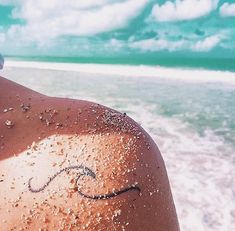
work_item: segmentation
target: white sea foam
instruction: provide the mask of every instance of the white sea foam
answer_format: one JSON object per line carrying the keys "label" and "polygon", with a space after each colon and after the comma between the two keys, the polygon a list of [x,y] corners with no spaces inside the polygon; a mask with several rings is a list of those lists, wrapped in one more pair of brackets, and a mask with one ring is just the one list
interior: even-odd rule
{"label": "white sea foam", "polygon": [[234,178],[235,172],[233,161],[231,157],[233,153],[232,148],[225,144],[224,140],[218,137],[210,130],[207,131],[205,136],[201,137],[193,129],[189,129],[187,125],[176,119],[172,119],[160,116],[152,113],[151,106],[144,104],[135,106],[128,104],[128,110],[132,113],[134,118],[142,122],[142,124],[149,132],[159,146],[164,158],[166,164],[176,206],[181,228],[182,231],[226,231],[235,229],[235,205],[230,202],[234,201],[234,194],[235,182]]}
{"label": "white sea foam", "polygon": [[218,82],[231,84],[235,84],[235,73],[227,71],[217,71],[198,69],[186,69],[172,68],[168,68],[157,66],[149,66],[141,65],[137,66],[123,65],[92,64],[65,63],[38,62],[34,62],[16,61],[6,60],[5,64],[5,68],[12,67],[34,68],[39,69],[57,70],[66,71],[74,71],[84,73],[98,74],[109,75],[114,75],[134,77],[154,77],[172,79],[180,80],[190,82]]}

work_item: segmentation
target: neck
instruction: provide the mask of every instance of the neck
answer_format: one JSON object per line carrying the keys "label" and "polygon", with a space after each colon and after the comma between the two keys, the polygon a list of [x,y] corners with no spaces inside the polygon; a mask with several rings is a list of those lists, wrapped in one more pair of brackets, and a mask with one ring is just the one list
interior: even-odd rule
{"label": "neck", "polygon": [[11,108],[9,107],[14,107],[15,104],[22,102],[27,99],[33,95],[39,95],[39,94],[31,90],[16,83],[6,79],[2,77],[0,77],[0,115],[6,109]]}

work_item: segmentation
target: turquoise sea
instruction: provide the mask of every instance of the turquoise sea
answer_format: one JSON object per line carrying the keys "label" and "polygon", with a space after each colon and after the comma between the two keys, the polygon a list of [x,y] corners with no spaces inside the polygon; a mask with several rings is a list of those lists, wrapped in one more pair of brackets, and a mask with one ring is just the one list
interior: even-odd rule
{"label": "turquoise sea", "polygon": [[182,56],[176,57],[169,57],[162,55],[163,56],[155,55],[143,55],[139,57],[133,54],[129,56],[115,57],[65,57],[43,56],[27,56],[23,57],[15,56],[6,56],[5,58],[12,60],[25,61],[53,62],[70,63],[88,63],[92,64],[94,63],[101,64],[105,64],[140,65],[161,66],[163,67],[182,68],[198,69],[215,70],[228,71],[235,72],[235,58],[221,58],[207,57],[201,58],[193,57],[195,58]]}

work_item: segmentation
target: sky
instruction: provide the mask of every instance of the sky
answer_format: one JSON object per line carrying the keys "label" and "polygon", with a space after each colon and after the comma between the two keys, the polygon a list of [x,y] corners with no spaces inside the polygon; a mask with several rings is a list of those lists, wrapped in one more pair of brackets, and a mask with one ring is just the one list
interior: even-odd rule
{"label": "sky", "polygon": [[3,55],[20,56],[96,57],[115,57],[120,58],[130,56],[137,58],[160,57],[204,57],[235,58],[235,0],[117,0],[42,0],[38,1],[32,0],[0,0],[0,51]]}

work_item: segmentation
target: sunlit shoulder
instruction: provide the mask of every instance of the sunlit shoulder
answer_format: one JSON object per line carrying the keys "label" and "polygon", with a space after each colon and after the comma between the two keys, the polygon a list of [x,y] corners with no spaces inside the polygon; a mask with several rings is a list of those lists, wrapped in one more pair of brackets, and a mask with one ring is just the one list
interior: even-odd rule
{"label": "sunlit shoulder", "polygon": [[[19,92],[24,92],[7,106],[2,105],[6,110],[0,117],[2,129],[1,131],[2,143],[0,169],[1,184],[0,193],[0,217],[1,227],[7,230],[13,230],[19,227],[23,230],[36,230],[40,228],[48,230],[62,229],[81,230],[105,230],[114,228],[118,230],[143,230],[142,227],[149,231],[166,230],[178,230],[178,225],[164,164],[157,146],[147,133],[135,122],[124,113],[120,113],[114,110],[95,103],[84,101],[47,97],[18,86]],[[6,123],[6,119],[13,122],[12,126]]]}

